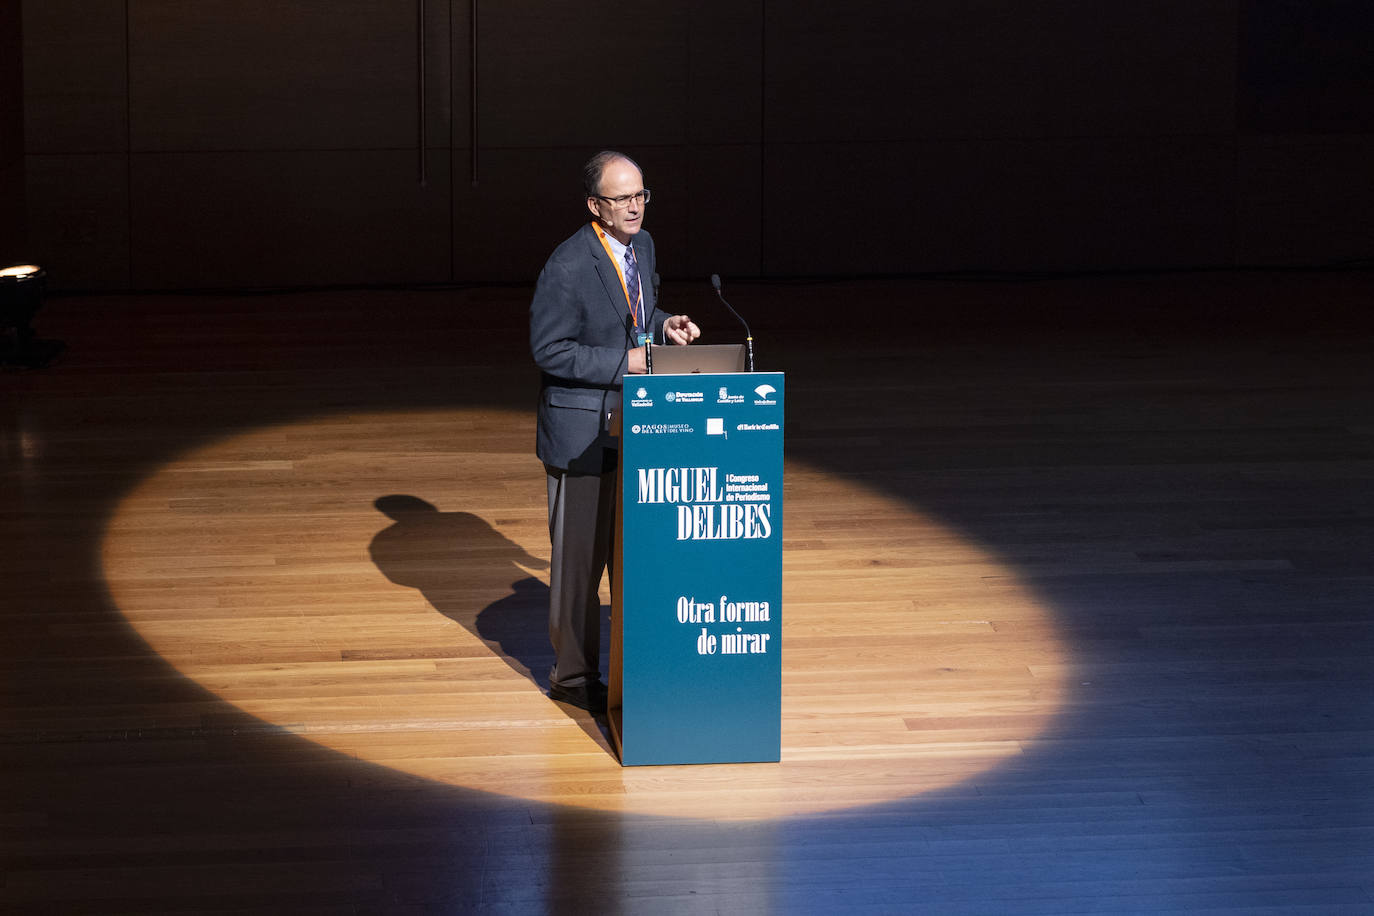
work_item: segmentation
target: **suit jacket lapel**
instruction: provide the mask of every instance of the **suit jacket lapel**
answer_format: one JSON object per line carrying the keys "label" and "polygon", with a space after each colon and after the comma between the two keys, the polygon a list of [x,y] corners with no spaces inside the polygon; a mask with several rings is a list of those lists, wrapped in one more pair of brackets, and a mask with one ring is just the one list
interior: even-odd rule
{"label": "suit jacket lapel", "polygon": [[618,310],[626,310],[625,294],[615,265],[610,260],[594,228],[589,223],[585,229],[588,241],[588,245],[595,263],[595,267],[608,297]]}

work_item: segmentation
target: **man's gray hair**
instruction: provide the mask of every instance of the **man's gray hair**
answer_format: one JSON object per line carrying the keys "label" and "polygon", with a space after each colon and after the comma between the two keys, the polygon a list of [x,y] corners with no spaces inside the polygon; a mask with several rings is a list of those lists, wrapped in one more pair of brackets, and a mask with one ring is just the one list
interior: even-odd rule
{"label": "man's gray hair", "polygon": [[583,171],[583,177],[584,189],[587,197],[600,197],[600,182],[606,166],[613,161],[622,160],[628,162],[643,174],[642,170],[634,160],[622,153],[610,150],[603,150],[590,158],[584,166]]}

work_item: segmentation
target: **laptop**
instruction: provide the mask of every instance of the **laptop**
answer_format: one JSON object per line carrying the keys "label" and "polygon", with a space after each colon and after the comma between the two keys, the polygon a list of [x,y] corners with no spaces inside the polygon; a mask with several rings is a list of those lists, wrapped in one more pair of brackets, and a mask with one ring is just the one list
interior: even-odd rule
{"label": "laptop", "polygon": [[744,372],[746,368],[746,349],[744,344],[693,344],[688,346],[668,345],[652,345],[651,360],[653,374],[659,375],[711,373],[731,373]]}

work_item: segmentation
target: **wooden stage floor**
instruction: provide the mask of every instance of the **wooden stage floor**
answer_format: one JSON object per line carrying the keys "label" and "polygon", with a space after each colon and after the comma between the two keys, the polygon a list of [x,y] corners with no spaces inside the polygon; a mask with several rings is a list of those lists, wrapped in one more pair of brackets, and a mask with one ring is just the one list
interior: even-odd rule
{"label": "wooden stage floor", "polygon": [[[0,372],[0,786],[0,911],[22,913],[1082,913],[1105,912],[1374,913],[1374,333],[1366,315],[1374,274],[1354,272],[1185,274],[1005,280],[882,280],[737,286],[729,295],[753,320],[761,368],[788,371],[782,763],[732,766],[620,768],[598,720],[544,698],[548,550],[541,468],[532,453],[536,374],[527,359],[524,288],[55,297],[39,316],[39,332],[69,344],[59,366]],[[705,284],[666,283],[666,303],[699,319],[715,341],[739,338]]]}

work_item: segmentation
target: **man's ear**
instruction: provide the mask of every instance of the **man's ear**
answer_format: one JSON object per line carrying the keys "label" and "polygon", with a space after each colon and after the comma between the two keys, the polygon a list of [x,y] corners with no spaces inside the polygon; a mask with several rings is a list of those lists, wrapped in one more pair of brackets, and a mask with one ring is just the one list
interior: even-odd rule
{"label": "man's ear", "polygon": [[589,196],[586,200],[587,204],[589,210],[599,223],[603,220],[599,209],[599,201],[594,197]]}

